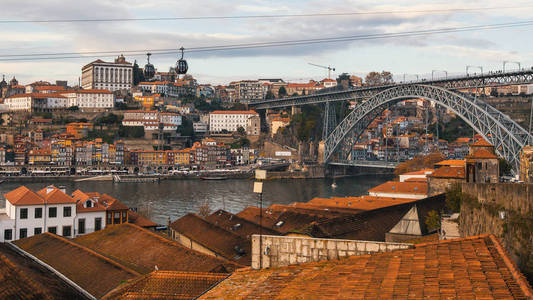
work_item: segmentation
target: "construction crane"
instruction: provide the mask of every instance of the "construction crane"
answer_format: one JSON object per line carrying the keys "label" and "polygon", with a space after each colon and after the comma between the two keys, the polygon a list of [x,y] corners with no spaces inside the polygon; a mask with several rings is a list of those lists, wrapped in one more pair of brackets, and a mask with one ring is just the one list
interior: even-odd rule
{"label": "construction crane", "polygon": [[328,71],[328,79],[331,79],[331,71],[335,71],[335,68],[333,68],[329,66],[324,66],[316,64],[310,63],[307,64],[318,67],[325,69],[329,70]]}

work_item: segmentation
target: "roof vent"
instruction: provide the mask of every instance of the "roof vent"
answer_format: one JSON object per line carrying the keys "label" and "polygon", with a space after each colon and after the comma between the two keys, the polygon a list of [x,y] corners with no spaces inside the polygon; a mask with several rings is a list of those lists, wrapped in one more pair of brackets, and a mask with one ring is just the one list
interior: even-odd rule
{"label": "roof vent", "polygon": [[242,256],[246,254],[246,251],[243,249],[238,245],[237,245],[234,247],[234,251],[240,256]]}
{"label": "roof vent", "polygon": [[418,187],[414,187],[414,190],[417,191],[418,189]]}
{"label": "roof vent", "polygon": [[276,223],[275,226],[277,227],[281,227],[284,223],[284,221],[280,221]]}
{"label": "roof vent", "polygon": [[54,190],[56,188],[52,185],[50,185],[46,187],[46,194],[48,194]]}
{"label": "roof vent", "polygon": [[392,186],[391,189],[394,190],[395,190],[395,186]]}
{"label": "roof vent", "polygon": [[232,226],[232,230],[236,230],[240,228],[241,228],[241,224],[239,223],[237,224],[236,224]]}

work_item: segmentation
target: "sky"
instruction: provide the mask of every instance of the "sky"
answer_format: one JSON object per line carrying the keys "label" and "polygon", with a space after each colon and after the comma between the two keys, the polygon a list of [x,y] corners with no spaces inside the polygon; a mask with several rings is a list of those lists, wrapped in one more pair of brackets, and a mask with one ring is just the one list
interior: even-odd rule
{"label": "sky", "polygon": [[[185,1],[98,0],[68,1],[49,0],[41,1],[15,0],[1,0],[0,5],[0,60],[4,55],[90,51],[172,49],[257,42],[349,36],[373,33],[389,33],[416,30],[525,21],[533,20],[533,3],[529,1],[462,0],[434,1],[404,0],[377,1],[371,0],[324,0],[302,1],[298,0],[272,1],[263,0],[231,1],[209,0]],[[267,78],[282,78],[287,81],[302,82],[312,79],[319,80],[327,77],[327,71],[307,64],[330,65],[336,69],[332,77],[344,72],[361,76],[371,71],[390,70],[398,81],[420,77],[444,76],[444,70],[451,74],[464,74],[466,65],[482,66],[485,71],[502,69],[502,61],[519,61],[524,68],[533,66],[533,41],[530,37],[533,26],[504,29],[373,40],[255,49],[185,54],[191,74],[201,83],[226,84],[233,80]],[[74,59],[27,61],[0,61],[0,75],[5,74],[7,80],[15,76],[22,85],[38,80],[68,80],[70,85],[76,84],[81,74],[81,67],[97,58],[86,57]],[[406,13],[287,18],[157,21],[56,23],[1,23],[6,20],[80,19],[221,16],[393,11],[410,11]],[[178,55],[177,49],[175,54],[152,55],[151,61],[159,71],[168,71],[169,67],[175,65]],[[497,9],[470,11],[418,12],[423,10],[501,7]],[[136,59],[141,66],[146,63],[146,56],[125,56],[130,63]],[[108,62],[113,57],[101,57]]]}

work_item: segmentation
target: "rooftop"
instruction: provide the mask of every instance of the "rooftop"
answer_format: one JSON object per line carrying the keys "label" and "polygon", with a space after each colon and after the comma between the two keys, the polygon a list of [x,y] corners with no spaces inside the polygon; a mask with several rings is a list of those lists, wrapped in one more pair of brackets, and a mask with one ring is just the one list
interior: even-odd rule
{"label": "rooftop", "polygon": [[493,145],[489,143],[489,142],[482,138],[475,142],[470,145],[472,147],[493,147]]}
{"label": "rooftop", "polygon": [[19,247],[40,259],[73,281],[94,296],[98,298],[102,296],[121,283],[121,281],[131,279],[140,274],[87,248],[66,239],[50,233],[44,233],[30,237],[18,240],[13,243]]}
{"label": "rooftop", "polygon": [[466,156],[467,159],[497,159],[498,157],[494,154],[484,149],[478,149],[480,150],[475,150],[474,149],[473,154]]}
{"label": "rooftop", "polygon": [[185,300],[194,299],[202,294],[227,277],[229,275],[223,274],[204,273],[192,272],[162,271],[155,271],[117,288],[106,295],[103,299],[128,299],[132,298],[139,299],[181,299]]}
{"label": "rooftop", "polygon": [[436,167],[439,166],[449,166],[464,167],[466,163],[466,161],[462,159],[448,159],[450,160],[446,160],[438,162],[434,164]]}
{"label": "rooftop", "polygon": [[416,245],[414,249],[401,250],[351,257],[342,260],[317,262],[285,267],[259,270],[245,269],[239,270],[205,294],[199,299],[287,299],[292,298],[311,299],[356,299],[398,298],[429,299],[439,298],[454,299],[526,299],[533,296],[533,291],[511,260],[497,239],[492,234]]}
{"label": "rooftop", "polygon": [[7,244],[0,243],[0,279],[2,283],[2,288],[0,288],[0,298],[5,299],[83,299],[86,297],[56,275],[31,259],[20,254]]}
{"label": "rooftop", "polygon": [[246,111],[213,111],[208,114],[250,114],[257,115],[257,112],[253,110],[250,110]]}
{"label": "rooftop", "polygon": [[[174,230],[221,256],[225,258],[236,262],[242,265],[251,265],[251,242],[237,234],[216,225],[194,214],[190,213],[173,222],[170,227]],[[238,249],[243,250],[240,254]]]}
{"label": "rooftop", "polygon": [[133,269],[140,273],[145,274],[154,270],[155,266],[161,270],[188,271],[219,273],[225,273],[233,271],[237,265],[229,261],[204,254],[184,247],[178,243],[135,225],[126,223],[107,227],[103,230],[88,234],[74,239],[75,242],[99,252],[106,256],[111,257],[117,261]]}
{"label": "rooftop", "polygon": [[427,183],[415,182],[408,182],[388,181],[367,191],[370,193],[382,193],[405,194],[409,194],[426,195],[428,192],[428,187]]}
{"label": "rooftop", "polygon": [[442,166],[444,167],[442,167],[437,169],[433,174],[429,175],[430,177],[439,178],[449,178],[464,179],[465,177],[465,169],[461,167]]}
{"label": "rooftop", "polygon": [[262,227],[255,223],[223,210],[218,210],[206,218],[206,220],[228,231],[230,231],[240,236],[249,240],[252,234],[259,234],[260,230],[261,230],[263,234],[274,235],[279,235],[280,233],[273,229]]}

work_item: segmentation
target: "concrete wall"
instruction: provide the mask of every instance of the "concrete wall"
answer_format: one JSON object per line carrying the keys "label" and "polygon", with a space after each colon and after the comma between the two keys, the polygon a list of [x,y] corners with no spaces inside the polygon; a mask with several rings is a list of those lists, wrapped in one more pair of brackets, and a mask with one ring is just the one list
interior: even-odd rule
{"label": "concrete wall", "polygon": [[428,185],[429,189],[428,192],[429,196],[432,196],[444,193],[454,184],[457,183],[461,183],[465,181],[463,179],[447,178],[437,178],[429,176],[428,179]]}
{"label": "concrete wall", "polygon": [[259,246],[259,235],[252,235],[252,268],[257,269],[284,266],[326,260],[338,259],[343,257],[404,249],[414,248],[412,244],[392,243],[352,240],[305,238],[307,237],[277,236],[263,235],[261,252]]}

